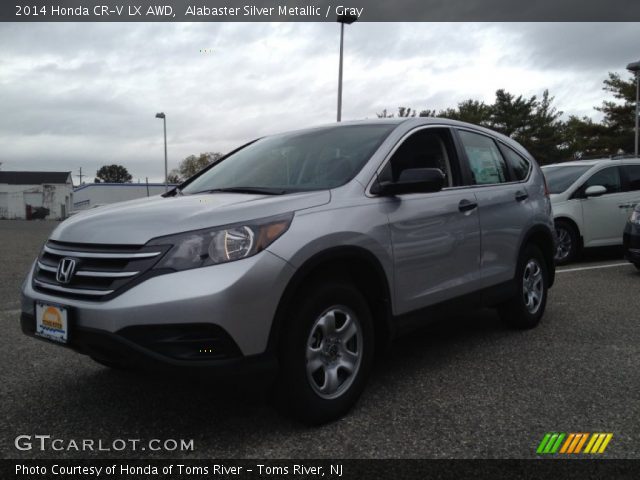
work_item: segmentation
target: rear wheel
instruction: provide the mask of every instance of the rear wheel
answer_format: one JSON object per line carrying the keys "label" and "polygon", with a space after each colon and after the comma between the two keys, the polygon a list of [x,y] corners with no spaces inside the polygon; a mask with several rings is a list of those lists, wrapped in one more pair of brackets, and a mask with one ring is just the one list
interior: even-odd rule
{"label": "rear wheel", "polygon": [[502,319],[511,326],[522,329],[534,328],[538,325],[545,311],[548,288],[548,278],[547,267],[544,256],[538,247],[534,245],[528,245],[524,249],[519,258],[516,274],[517,293],[513,298],[499,308],[499,312]]}
{"label": "rear wheel", "polygon": [[299,295],[300,301],[291,308],[280,343],[280,371],[275,393],[278,405],[282,411],[310,424],[324,423],[341,417],[354,405],[364,388],[372,365],[374,338],[372,318],[369,307],[364,297],[353,285],[342,280],[325,279],[321,282],[314,282]]}
{"label": "rear wheel", "polygon": [[555,226],[557,238],[557,244],[555,256],[555,260],[556,264],[561,265],[569,263],[575,259],[578,253],[579,241],[578,233],[572,224],[563,220],[559,220],[555,222]]}

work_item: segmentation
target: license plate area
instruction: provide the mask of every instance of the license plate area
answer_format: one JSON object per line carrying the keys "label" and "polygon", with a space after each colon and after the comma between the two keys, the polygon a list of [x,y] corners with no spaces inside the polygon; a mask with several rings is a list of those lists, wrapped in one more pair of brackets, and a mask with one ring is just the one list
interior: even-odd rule
{"label": "license plate area", "polygon": [[68,307],[37,302],[36,305],[36,326],[35,335],[60,343],[66,344],[68,340],[68,331],[69,327],[68,318]]}

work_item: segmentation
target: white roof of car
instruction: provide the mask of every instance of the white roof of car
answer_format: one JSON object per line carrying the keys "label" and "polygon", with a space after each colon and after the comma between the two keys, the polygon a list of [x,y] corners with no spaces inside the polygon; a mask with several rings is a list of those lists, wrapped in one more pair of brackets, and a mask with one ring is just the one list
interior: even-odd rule
{"label": "white roof of car", "polygon": [[615,159],[607,158],[603,158],[599,159],[579,160],[558,163],[546,165],[541,168],[547,167],[568,166],[593,166],[601,164],[605,164],[623,163],[640,164],[640,158],[619,158]]}

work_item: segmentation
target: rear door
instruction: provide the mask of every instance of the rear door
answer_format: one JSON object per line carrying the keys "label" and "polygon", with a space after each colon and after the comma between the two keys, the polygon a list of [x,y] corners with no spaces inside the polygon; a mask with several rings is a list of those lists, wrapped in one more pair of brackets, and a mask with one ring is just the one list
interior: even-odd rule
{"label": "rear door", "polygon": [[401,171],[408,168],[440,168],[446,175],[445,188],[438,192],[401,195],[390,198],[387,210],[393,247],[394,261],[396,309],[399,314],[422,308],[478,289],[479,280],[480,232],[477,203],[473,192],[461,187],[461,174],[451,130],[447,127],[422,127],[411,132],[398,146],[379,176],[380,180],[397,179]]}
{"label": "rear door", "polygon": [[525,182],[532,169],[528,161],[505,145],[501,147],[511,157],[508,162],[495,139],[480,132],[463,129],[458,129],[457,133],[466,156],[466,163],[470,177],[469,182],[478,202],[481,230],[481,273],[484,288],[514,279],[522,233],[531,221],[532,211]]}

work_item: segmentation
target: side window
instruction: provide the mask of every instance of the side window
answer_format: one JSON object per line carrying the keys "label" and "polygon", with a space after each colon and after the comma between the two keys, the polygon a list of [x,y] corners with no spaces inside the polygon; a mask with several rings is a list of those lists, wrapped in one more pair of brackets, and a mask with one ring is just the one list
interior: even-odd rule
{"label": "side window", "polygon": [[621,182],[618,167],[615,166],[606,168],[594,174],[586,181],[581,190],[583,193],[588,187],[597,185],[604,186],[607,190],[606,194],[617,193],[621,191]]}
{"label": "side window", "polygon": [[508,172],[506,163],[499,150],[495,142],[489,137],[463,130],[459,130],[459,134],[469,162],[470,169],[473,179],[473,183],[478,185],[503,183],[508,181]]}
{"label": "side window", "polygon": [[450,130],[441,128],[426,128],[418,131],[406,139],[395,152],[389,163],[381,173],[380,180],[396,181],[403,170],[411,168],[439,168],[445,175],[444,187],[450,187],[459,184],[455,161],[455,157]]}
{"label": "side window", "polygon": [[503,146],[502,151],[511,169],[515,181],[520,181],[525,180],[528,175],[530,168],[530,162],[523,157],[507,146]]}
{"label": "side window", "polygon": [[628,180],[628,191],[640,191],[640,165],[627,165],[622,167],[625,173]]}

